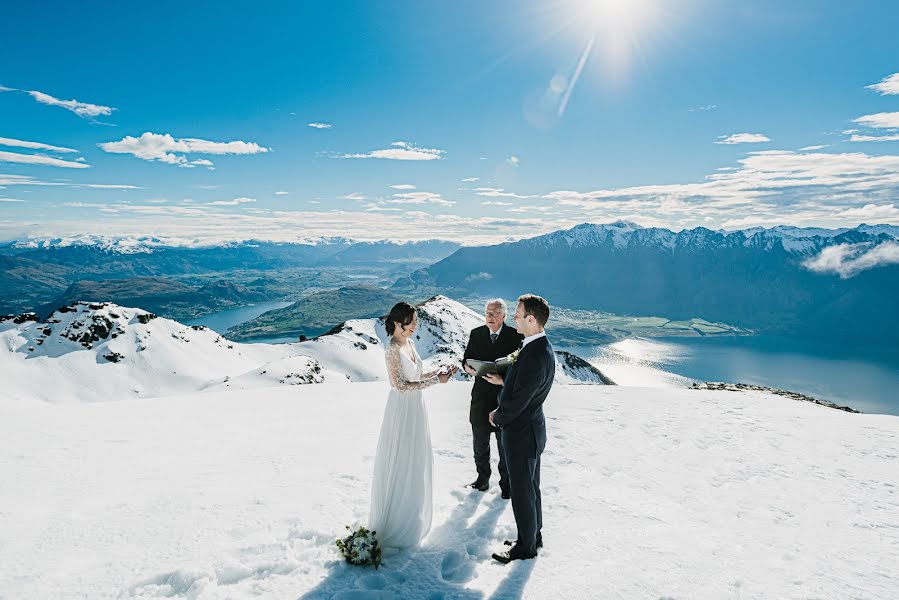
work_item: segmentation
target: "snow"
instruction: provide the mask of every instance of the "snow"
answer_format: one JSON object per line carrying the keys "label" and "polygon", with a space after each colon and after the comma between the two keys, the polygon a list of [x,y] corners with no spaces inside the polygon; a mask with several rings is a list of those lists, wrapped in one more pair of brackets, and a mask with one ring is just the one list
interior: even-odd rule
{"label": "snow", "polygon": [[334,543],[345,525],[365,524],[374,450],[387,394],[385,382],[268,387],[96,403],[0,402],[0,599],[56,598],[696,598],[700,599],[811,598],[885,599],[899,597],[899,471],[899,420],[892,416],[851,414],[764,394],[609,386],[555,386],[546,404],[549,440],[543,459],[544,538],[547,542],[538,559],[502,566],[489,558],[515,532],[511,506],[499,497],[495,479],[486,495],[462,486],[473,477],[468,418],[469,383],[454,382],[427,390],[435,458],[435,526],[419,548],[387,554],[382,569],[352,567],[341,561]]}
{"label": "snow", "polygon": [[[338,332],[301,343],[283,344],[243,344],[229,341],[208,328],[187,326],[172,320],[156,317],[141,309],[123,307],[110,303],[94,304],[83,302],[71,305],[68,312],[57,311],[44,323],[29,321],[18,323],[11,319],[0,321],[0,370],[6,397],[24,402],[35,399],[51,402],[89,401],[162,396],[223,389],[251,389],[322,382],[339,383],[386,380],[384,357],[386,333],[379,319],[348,320]],[[419,322],[415,343],[428,368],[460,363],[471,329],[484,323],[482,317],[460,303],[438,295],[418,308]],[[601,377],[594,367],[578,368],[558,355],[557,382],[568,384],[601,384]],[[468,378],[460,373],[457,380]]]}
{"label": "snow", "polygon": [[[475,476],[468,420],[470,381],[457,381],[427,389],[435,459],[434,528],[418,548],[387,554],[381,570],[352,567],[341,561],[334,542],[347,525],[366,525],[373,457],[387,394],[383,355],[386,336],[378,319],[349,320],[331,334],[301,344],[234,344],[215,333],[112,304],[78,303],[42,324],[22,318],[0,320],[0,600],[50,598],[498,598],[889,598],[899,596],[899,470],[899,420],[894,416],[850,414],[759,392],[689,390],[650,380],[622,359],[647,353],[636,339],[617,343],[606,370],[621,386],[597,385],[597,372],[560,353],[556,384],[546,404],[549,441],[542,465],[546,547],[537,560],[502,566],[489,557],[516,533],[510,505],[499,497],[496,481],[486,495],[463,486]],[[430,366],[459,361],[470,329],[482,323],[478,313],[439,295],[418,308],[417,347]]]}

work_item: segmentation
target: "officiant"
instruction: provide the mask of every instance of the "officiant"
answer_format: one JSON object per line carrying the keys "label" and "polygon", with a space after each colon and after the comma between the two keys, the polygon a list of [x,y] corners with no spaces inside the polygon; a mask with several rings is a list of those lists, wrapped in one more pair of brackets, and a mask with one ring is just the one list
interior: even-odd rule
{"label": "officiant", "polygon": [[[503,455],[501,431],[489,424],[489,414],[498,407],[497,398],[503,386],[491,384],[481,377],[475,377],[471,393],[470,420],[472,430],[474,458],[478,477],[468,486],[483,492],[488,489],[491,475],[491,434],[495,435],[499,462],[499,482],[502,498],[510,499],[508,475]],[[470,359],[485,361],[492,361],[510,354],[520,347],[523,337],[515,328],[504,324],[507,312],[506,303],[501,299],[492,299],[486,303],[484,316],[485,324],[472,330],[463,357],[463,367],[468,374],[475,375],[475,370],[465,362]]]}

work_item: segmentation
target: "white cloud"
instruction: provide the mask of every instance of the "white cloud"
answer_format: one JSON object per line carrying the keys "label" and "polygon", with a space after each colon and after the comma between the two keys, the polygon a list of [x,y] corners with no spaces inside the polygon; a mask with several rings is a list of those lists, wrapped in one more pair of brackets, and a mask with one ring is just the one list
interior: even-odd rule
{"label": "white cloud", "polygon": [[343,210],[309,210],[296,211],[262,210],[256,212],[225,210],[221,207],[202,205],[192,206],[100,205],[84,208],[84,216],[77,219],[57,216],[25,222],[0,221],[0,240],[77,236],[89,232],[94,236],[129,237],[146,237],[149,230],[160,245],[199,246],[251,240],[267,240],[279,242],[295,242],[316,239],[320,236],[333,236],[336,231],[347,237],[360,240],[383,240],[386,231],[396,231],[395,222],[398,214],[403,214],[403,229],[396,233],[401,240],[447,239],[469,244],[496,243],[522,237],[528,237],[575,225],[584,220],[579,216],[562,219],[549,215],[514,217],[478,217],[431,213],[423,211],[368,211],[363,209]]}
{"label": "white cloud", "polygon": [[883,95],[899,95],[899,73],[895,73],[886,77],[879,83],[867,86],[865,87],[876,91]]}
{"label": "white cloud", "polygon": [[307,124],[309,127],[319,129],[331,129],[332,125],[330,124],[318,122],[312,122]]}
{"label": "white cloud", "polygon": [[77,150],[63,147],[56,146],[35,142],[0,137],[0,145],[14,147],[18,147],[39,150],[44,150],[62,153],[74,153],[78,152]]}
{"label": "white cloud", "polygon": [[868,221],[899,220],[899,209],[893,203],[883,205],[869,204],[860,207],[850,208],[840,212],[838,216],[849,219],[856,219],[860,221]]}
{"label": "white cloud", "polygon": [[516,203],[511,202],[499,201],[485,201],[481,204],[487,206],[491,205],[496,206],[512,206]]}
{"label": "white cloud", "polygon": [[270,150],[255,143],[242,141],[216,142],[193,138],[174,139],[171,134],[158,134],[146,132],[138,138],[127,136],[116,142],[99,143],[100,148],[109,153],[129,154],[144,160],[155,161],[187,167],[195,165],[211,166],[212,162],[205,159],[189,161],[185,155],[191,153],[221,155],[242,155],[264,153]]}
{"label": "white cloud", "polygon": [[17,91],[15,88],[9,88],[2,85],[0,85],[0,92]]}
{"label": "white cloud", "polygon": [[480,178],[476,177],[468,177],[470,178],[465,178],[460,181],[464,182],[476,182],[480,181]]}
{"label": "white cloud", "polygon": [[717,105],[713,104],[706,104],[708,105],[703,105],[695,108],[691,108],[689,112],[704,111],[709,111],[713,110],[717,108]]}
{"label": "white cloud", "polygon": [[338,197],[338,199],[346,200],[359,201],[365,200],[367,198],[359,192],[355,192],[353,193],[347,194],[343,196]]}
{"label": "white cloud", "polygon": [[550,206],[523,205],[515,208],[509,209],[508,212],[517,213],[528,213],[535,212],[544,213],[550,211],[554,207]]}
{"label": "white cloud", "polygon": [[899,141],[899,134],[894,134],[879,136],[863,135],[857,134],[853,134],[850,138],[850,142],[872,142],[895,141]]}
{"label": "white cloud", "polygon": [[[899,195],[899,156],[891,155],[874,156],[862,153],[835,154],[818,152],[764,151],[751,153],[739,162],[740,168],[734,171],[716,172],[695,183],[649,185],[584,192],[562,190],[546,194],[544,198],[555,201],[559,206],[583,210],[590,219],[624,219],[630,214],[638,214],[637,222],[645,225],[650,218],[674,228],[704,226],[732,228],[769,224],[789,224],[828,227],[845,227],[848,216],[841,211],[892,201]],[[897,223],[899,218],[884,212],[883,221]]]}
{"label": "white cloud", "polygon": [[275,194],[276,195],[280,196],[283,195],[287,195],[290,193],[286,191],[276,191]]}
{"label": "white cloud", "polygon": [[399,184],[397,185],[390,185],[389,187],[394,189],[401,190],[409,190],[416,189],[416,185],[406,184]]}
{"label": "white cloud", "polygon": [[410,192],[393,194],[390,199],[385,202],[389,204],[424,204],[428,203],[446,206],[453,206],[455,202],[444,198],[441,194],[430,192],[423,192]]}
{"label": "white cloud", "polygon": [[487,197],[503,197],[523,199],[532,197],[534,196],[520,195],[505,191],[501,188],[480,187],[472,189],[477,195]]}
{"label": "white cloud", "polygon": [[97,117],[102,115],[109,116],[116,109],[111,107],[81,102],[74,100],[61,100],[43,92],[31,90],[26,92],[40,103],[52,106],[58,106],[70,111],[81,117]]}
{"label": "white cloud", "polygon": [[445,150],[421,148],[416,147],[406,142],[398,141],[391,144],[392,148],[372,151],[367,153],[359,154],[347,154],[339,155],[338,158],[353,158],[364,159],[371,158],[395,160],[420,161],[427,160],[440,160],[445,152]]}
{"label": "white cloud", "polygon": [[[899,112],[884,112],[867,115],[854,119],[854,122],[870,127],[877,128],[899,128]],[[855,131],[847,130],[849,132],[855,133]]]}
{"label": "white cloud", "polygon": [[10,152],[0,151],[0,162],[4,162],[50,166],[81,169],[82,168],[87,168],[91,166],[85,163],[69,161],[38,155],[23,154]]}
{"label": "white cloud", "polygon": [[143,189],[137,186],[117,184],[73,184],[72,188],[73,187],[84,187],[98,189]]}
{"label": "white cloud", "polygon": [[464,280],[468,282],[485,281],[493,280],[493,275],[488,272],[478,272],[480,273],[468,275]]}
{"label": "white cloud", "polygon": [[194,165],[212,167],[213,163],[207,159],[198,159],[196,160],[191,161],[187,164]]}
{"label": "white cloud", "polygon": [[252,203],[256,202],[254,198],[240,197],[232,200],[226,201],[215,201],[207,203],[210,206],[236,206],[241,204]]}
{"label": "white cloud", "polygon": [[25,201],[20,199],[6,198],[0,197],[0,202],[11,203],[20,203]]}
{"label": "white cloud", "polygon": [[754,133],[736,133],[738,134],[725,135],[719,136],[719,141],[714,142],[717,144],[730,144],[753,143],[757,143],[770,142],[769,138],[762,134]]}
{"label": "white cloud", "polygon": [[802,151],[813,151],[822,149],[828,147],[828,145],[814,145],[812,146],[807,146],[799,149],[800,153]]}
{"label": "white cloud", "polygon": [[520,163],[520,161],[518,157],[513,155],[514,156],[511,156],[506,159],[506,163],[514,167],[518,167]]}
{"label": "white cloud", "polygon": [[873,247],[866,243],[858,244],[841,244],[824,248],[819,255],[810,259],[803,263],[806,268],[816,272],[837,274],[844,279],[852,277],[865,270],[893,264],[899,264],[899,244],[892,242],[885,242]]}

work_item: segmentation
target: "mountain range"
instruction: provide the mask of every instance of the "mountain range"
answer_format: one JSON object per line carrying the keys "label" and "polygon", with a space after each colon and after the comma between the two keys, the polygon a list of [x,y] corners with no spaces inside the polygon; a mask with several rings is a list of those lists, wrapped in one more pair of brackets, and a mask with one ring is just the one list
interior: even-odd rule
{"label": "mountain range", "polygon": [[899,321],[892,302],[899,291],[899,227],[880,225],[834,230],[781,227],[727,232],[698,228],[676,232],[621,222],[605,225],[584,224],[538,237],[490,246],[462,248],[446,258],[399,279],[392,288],[401,293],[442,293],[458,297],[515,297],[525,291],[541,294],[558,306],[606,311],[628,315],[663,315],[672,319],[705,318],[759,331],[856,343],[889,343],[899,335]]}
{"label": "mountain range", "polygon": [[[198,287],[221,280],[249,287],[266,299],[277,299],[304,292],[311,287],[337,287],[357,277],[367,278],[385,277],[388,282],[412,268],[428,265],[450,254],[460,246],[456,243],[438,240],[399,243],[390,241],[359,242],[343,238],[331,238],[296,244],[249,241],[213,247],[180,247],[160,246],[152,239],[136,239],[78,238],[80,239],[30,240],[8,243],[0,247],[0,313],[16,313],[36,309],[66,296],[67,288],[80,281],[125,280],[133,278],[169,278]],[[90,301],[121,301],[121,296],[102,295],[78,298]],[[174,307],[167,315],[182,318],[189,315]],[[134,292],[141,293],[137,288],[152,280],[133,280]],[[94,285],[94,291],[101,293],[107,289]],[[153,285],[158,289],[162,283],[157,279]]]}

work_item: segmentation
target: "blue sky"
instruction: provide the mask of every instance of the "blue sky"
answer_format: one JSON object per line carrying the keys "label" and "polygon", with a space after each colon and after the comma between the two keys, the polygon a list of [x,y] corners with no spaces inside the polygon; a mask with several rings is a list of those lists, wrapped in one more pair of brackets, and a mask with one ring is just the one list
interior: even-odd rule
{"label": "blue sky", "polygon": [[402,239],[447,238],[476,244],[521,237],[585,222],[631,221],[678,230],[686,227],[737,228],[783,224],[832,227],[899,221],[899,6],[894,2],[651,0],[522,0],[493,2],[188,3],[95,3],[7,4],[1,9],[5,46],[0,61],[0,175],[0,240],[34,237],[151,236],[173,243],[195,244],[240,239],[300,240],[323,235]]}

